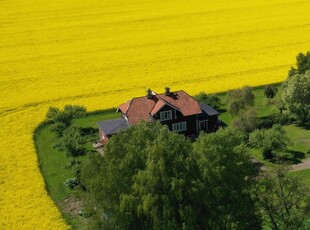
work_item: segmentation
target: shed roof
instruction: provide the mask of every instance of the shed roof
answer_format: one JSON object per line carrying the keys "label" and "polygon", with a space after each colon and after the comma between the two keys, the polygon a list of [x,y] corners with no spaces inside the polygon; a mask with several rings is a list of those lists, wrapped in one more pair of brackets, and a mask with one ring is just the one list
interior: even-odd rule
{"label": "shed roof", "polygon": [[204,103],[199,103],[201,110],[207,114],[207,115],[212,116],[219,115],[220,113],[210,106]]}
{"label": "shed roof", "polygon": [[99,127],[104,133],[106,135],[111,135],[117,133],[121,131],[124,131],[128,129],[129,127],[129,125],[126,119],[124,118],[117,118],[119,119],[115,119],[104,121],[102,121],[97,123]]}

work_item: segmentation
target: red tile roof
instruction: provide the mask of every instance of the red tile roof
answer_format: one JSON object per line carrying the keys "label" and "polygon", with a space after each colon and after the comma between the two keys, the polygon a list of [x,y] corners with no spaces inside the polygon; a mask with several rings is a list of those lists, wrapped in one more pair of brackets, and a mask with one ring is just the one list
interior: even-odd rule
{"label": "red tile roof", "polygon": [[150,112],[150,113],[152,116],[156,114],[159,110],[167,104],[164,100],[160,99],[159,99],[155,105]]}
{"label": "red tile roof", "polygon": [[129,124],[132,125],[137,124],[140,120],[146,121],[150,121],[151,118],[150,115],[155,115],[164,105],[168,105],[177,109],[185,116],[188,116],[202,113],[198,102],[186,93],[183,91],[176,91],[178,92],[173,92],[168,95],[162,94],[153,95],[151,100],[146,97],[142,97],[134,98],[127,102],[119,106],[119,110],[127,116]]}

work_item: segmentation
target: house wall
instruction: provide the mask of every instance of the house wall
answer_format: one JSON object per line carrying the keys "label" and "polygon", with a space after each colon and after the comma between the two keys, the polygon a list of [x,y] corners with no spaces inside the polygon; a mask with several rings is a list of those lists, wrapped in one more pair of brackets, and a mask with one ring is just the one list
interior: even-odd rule
{"label": "house wall", "polygon": [[208,126],[206,130],[203,131],[208,132],[212,132],[217,130],[218,128],[218,115],[213,116],[209,116],[205,114],[206,115],[199,116],[199,120],[197,123],[198,123],[199,126],[199,122],[200,121],[207,120],[208,120]]}
{"label": "house wall", "polygon": [[216,115],[217,116],[213,116],[209,117],[209,119],[208,128],[210,132],[216,131],[218,128],[218,116]]}
{"label": "house wall", "polygon": [[105,144],[108,140],[109,139],[108,136],[107,137],[101,129],[99,129],[99,133],[100,139],[102,142],[103,143]]}
{"label": "house wall", "polygon": [[197,133],[196,132],[196,115],[188,116],[184,116],[177,110],[167,105],[166,105],[154,116],[156,120],[159,120],[160,118],[160,112],[171,110],[172,112],[172,120],[161,121],[160,120],[161,124],[166,125],[168,126],[171,131],[172,129],[172,124],[175,123],[182,122],[186,121],[187,127],[187,129],[188,130],[179,132],[179,133],[188,135]]}

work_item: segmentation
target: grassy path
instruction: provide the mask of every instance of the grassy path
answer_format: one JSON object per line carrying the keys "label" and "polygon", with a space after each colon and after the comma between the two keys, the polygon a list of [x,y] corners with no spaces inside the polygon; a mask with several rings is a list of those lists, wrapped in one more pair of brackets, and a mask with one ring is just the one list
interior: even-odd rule
{"label": "grassy path", "polygon": [[296,164],[291,167],[293,168],[292,171],[298,171],[306,169],[310,169],[310,159],[305,159],[307,160],[303,160],[302,163]]}

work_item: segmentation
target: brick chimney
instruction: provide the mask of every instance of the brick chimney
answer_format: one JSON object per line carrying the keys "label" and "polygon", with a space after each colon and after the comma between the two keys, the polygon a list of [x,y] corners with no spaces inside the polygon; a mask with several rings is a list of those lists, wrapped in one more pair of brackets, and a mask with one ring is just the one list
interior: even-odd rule
{"label": "brick chimney", "polygon": [[169,96],[171,92],[170,93],[170,88],[169,87],[165,87],[165,95],[168,96]]}
{"label": "brick chimney", "polygon": [[150,89],[149,89],[145,92],[147,93],[146,97],[147,95],[147,99],[153,99],[154,95],[155,95],[157,94]]}

